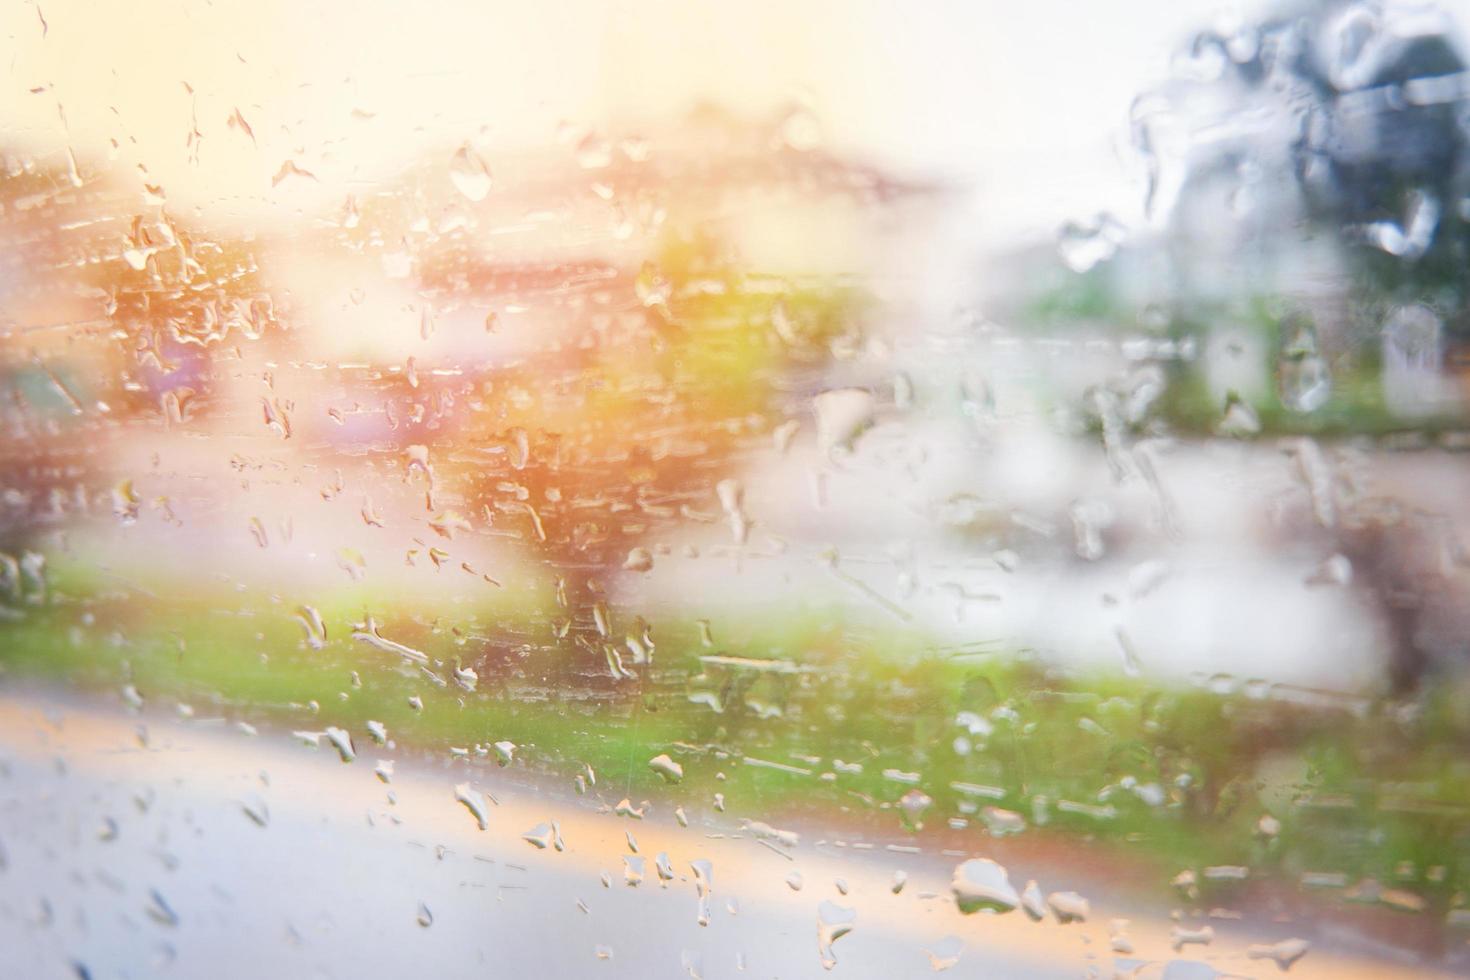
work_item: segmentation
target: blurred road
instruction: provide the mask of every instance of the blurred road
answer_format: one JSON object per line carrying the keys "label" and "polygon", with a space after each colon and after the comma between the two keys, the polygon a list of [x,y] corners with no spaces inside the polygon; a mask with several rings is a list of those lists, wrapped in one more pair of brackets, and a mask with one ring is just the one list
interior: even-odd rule
{"label": "blurred road", "polygon": [[[953,935],[965,944],[953,977],[1275,976],[1275,964],[1245,957],[1246,944],[1290,934],[1249,935],[1243,923],[1215,923],[1219,939],[1173,958],[1165,915],[1111,908],[1108,894],[1075,881],[1042,883],[1085,891],[1093,911],[1084,925],[1033,924],[1021,915],[961,917],[947,887],[959,855],[841,847],[803,835],[794,848],[754,839],[732,814],[691,814],[691,826],[679,827],[668,805],[656,805],[640,821],[597,812],[591,800],[489,762],[427,760],[373,745],[365,733],[353,733],[359,758],[345,766],[325,740],[316,752],[284,732],[249,734],[222,719],[127,715],[112,708],[12,690],[0,695],[0,946],[7,977],[380,977],[433,973],[437,977],[824,977],[818,953],[818,908],[825,900],[856,911],[854,928],[835,943],[835,976],[888,978],[930,974],[928,948]],[[1335,952],[1318,945],[1292,969],[1292,977],[1431,977],[1432,971]],[[493,797],[485,831],[455,797],[454,785],[465,782]],[[693,860],[708,860],[713,867],[710,923],[699,926]],[[1117,959],[1109,951],[1109,919],[1126,916],[1137,959]],[[554,818],[567,849],[536,849],[521,834]],[[633,838],[646,870],[637,888],[624,883]],[[378,758],[395,760],[391,786],[374,777]],[[666,851],[675,876],[662,886],[654,863]],[[899,868],[909,876],[900,894],[891,889]],[[799,892],[785,882],[793,870],[804,878]]]}

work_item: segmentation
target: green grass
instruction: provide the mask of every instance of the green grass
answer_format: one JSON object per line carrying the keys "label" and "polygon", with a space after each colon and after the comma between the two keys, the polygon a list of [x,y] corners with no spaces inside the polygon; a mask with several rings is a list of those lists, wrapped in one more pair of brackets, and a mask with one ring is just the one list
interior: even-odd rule
{"label": "green grass", "polygon": [[[1205,342],[1215,323],[1234,324],[1263,338],[1267,361],[1260,365],[1263,379],[1275,379],[1277,355],[1294,305],[1283,297],[1248,295],[1225,301],[1190,296],[1186,310],[1142,310],[1122,293],[1111,269],[1101,265],[1082,275],[1051,269],[1026,284],[1015,311],[1016,326],[1033,334],[1062,336],[1103,326],[1126,333],[1145,333],[1141,325],[1150,312],[1162,319],[1156,336]],[[1365,324],[1350,324],[1328,352],[1332,392],[1325,403],[1311,412],[1298,412],[1283,403],[1275,390],[1265,390],[1249,401],[1261,425],[1260,438],[1299,435],[1329,438],[1390,435],[1411,431],[1420,437],[1465,431],[1470,422],[1463,410],[1451,409],[1438,416],[1405,418],[1395,414],[1383,400],[1378,328],[1391,306],[1403,301],[1360,285],[1352,298],[1355,309],[1384,308],[1380,317]],[[1198,361],[1169,363],[1168,383],[1150,414],[1176,435],[1209,436],[1216,433],[1227,409],[1222,399],[1211,392]]]}
{"label": "green grass", "polygon": [[[1410,707],[1380,703],[1300,704],[1265,688],[1224,693],[1099,673],[1065,673],[1021,657],[940,648],[917,636],[816,613],[776,609],[712,624],[716,646],[706,646],[692,619],[655,624],[654,661],[634,668],[636,679],[613,680],[601,653],[555,639],[546,623],[555,611],[509,600],[450,620],[382,598],[373,608],[384,634],[429,653],[446,679],[457,658],[480,673],[476,691],[437,686],[418,670],[347,635],[363,611],[361,594],[320,605],[330,636],[324,649],[309,648],[290,604],[224,593],[137,604],[122,597],[77,600],[84,576],[58,568],[51,601],[0,627],[0,662],[6,674],[110,692],[130,682],[154,705],[174,701],[281,729],[347,727],[368,755],[365,721],[382,720],[400,745],[432,753],[509,739],[523,764],[565,780],[591,764],[607,797],[664,795],[646,760],[667,751],[686,768],[674,797],[701,806],[722,792],[733,815],[765,819],[804,813],[829,820],[841,812],[897,830],[906,825],[897,801],[914,786],[884,775],[885,769],[919,774],[917,787],[934,799],[923,821],[969,820],[962,832],[983,840],[981,806],[994,805],[1021,813],[1032,839],[1081,840],[1155,868],[1160,892],[1178,869],[1244,864],[1257,876],[1294,882],[1303,871],[1333,871],[1411,889],[1441,908],[1470,883],[1470,732],[1463,694],[1445,687]],[[710,653],[785,661],[784,673],[701,663]],[[989,735],[971,735],[968,754],[956,751],[962,711],[988,720]],[[999,799],[970,799],[954,783],[996,786]],[[1266,813],[1281,822],[1274,838],[1257,832]],[[810,771],[803,774],[749,764],[747,757]],[[1126,788],[1129,783],[1158,788],[1153,802]],[[422,712],[408,706],[410,694],[423,698]]]}

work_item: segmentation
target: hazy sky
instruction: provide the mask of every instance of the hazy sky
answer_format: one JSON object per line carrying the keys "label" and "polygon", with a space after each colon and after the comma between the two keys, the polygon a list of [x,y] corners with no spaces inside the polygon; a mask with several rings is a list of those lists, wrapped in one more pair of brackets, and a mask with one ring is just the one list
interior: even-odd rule
{"label": "hazy sky", "polygon": [[[570,2],[520,3],[253,0],[205,6],[195,1],[25,3],[4,4],[0,26],[10,51],[0,112],[5,144],[56,156],[74,146],[84,170],[119,141],[119,165],[144,164],[175,206],[200,206],[213,219],[251,222],[338,205],[347,191],[398,169],[410,159],[473,139],[493,166],[495,151],[551,144],[558,124],[658,127],[701,98],[755,112],[796,99],[808,101],[824,124],[829,143],[906,171],[972,179],[980,188],[977,208],[996,235],[1038,227],[1130,197],[1112,151],[1133,94],[1164,71],[1169,49],[1189,26],[1209,24],[1225,5],[1173,0],[905,3],[864,0],[823,3]],[[312,171],[321,183],[288,181],[273,191],[270,178],[287,158]],[[194,119],[201,135],[195,163],[187,143]],[[255,137],[225,123],[237,108]]]}

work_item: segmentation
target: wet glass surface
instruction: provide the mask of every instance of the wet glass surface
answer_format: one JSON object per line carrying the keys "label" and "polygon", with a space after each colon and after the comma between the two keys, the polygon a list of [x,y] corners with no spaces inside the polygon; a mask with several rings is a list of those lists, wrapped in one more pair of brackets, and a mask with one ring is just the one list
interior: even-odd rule
{"label": "wet glass surface", "polygon": [[0,974],[30,977],[733,976],[1434,977],[1470,971],[1470,412],[1470,11],[1455,3],[1269,3],[1228,14],[1195,4],[1081,10],[1052,0],[1035,5],[553,5],[12,6],[0,14],[11,47],[0,117]]}

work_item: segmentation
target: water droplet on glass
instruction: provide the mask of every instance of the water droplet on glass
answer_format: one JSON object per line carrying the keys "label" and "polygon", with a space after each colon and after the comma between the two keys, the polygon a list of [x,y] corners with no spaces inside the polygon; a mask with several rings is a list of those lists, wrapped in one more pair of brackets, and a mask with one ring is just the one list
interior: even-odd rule
{"label": "water droplet on glass", "polygon": [[1171,928],[1170,937],[1171,946],[1177,952],[1187,945],[1209,945],[1214,940],[1214,929],[1210,926],[1206,926],[1194,928],[1176,926]]}
{"label": "water droplet on glass", "polygon": [[653,568],[654,562],[652,553],[649,549],[642,547],[635,547],[629,551],[622,565],[624,570],[639,572],[647,572]]}
{"label": "water droplet on glass", "polygon": [[466,808],[475,819],[481,831],[487,830],[489,824],[487,804],[483,795],[471,787],[469,783],[459,783],[454,788],[454,798]]}
{"label": "water droplet on glass", "polygon": [[831,970],[837,962],[832,948],[836,941],[851,932],[857,917],[856,910],[842,906],[828,900],[823,900],[818,907],[818,947],[820,961],[824,969]]}
{"label": "water droplet on glass", "polygon": [[350,733],[343,729],[330,726],[322,733],[338,752],[343,763],[350,763],[356,759],[355,748]]}
{"label": "water droplet on glass", "polygon": [[956,965],[960,960],[965,948],[963,941],[958,937],[950,935],[945,937],[930,945],[927,949],[931,969],[935,972],[941,972],[949,969]]}
{"label": "water droplet on glass", "polygon": [[354,229],[360,224],[360,214],[358,204],[355,195],[348,195],[344,202],[342,210],[341,225],[344,229]]}
{"label": "water droplet on glass", "polygon": [[900,798],[899,803],[905,825],[908,829],[916,831],[923,828],[922,816],[932,804],[933,800],[929,795],[918,789],[911,789]]}
{"label": "water droplet on glass", "polygon": [[141,500],[134,489],[132,480],[126,479],[119,482],[112,490],[113,512],[122,524],[131,524],[137,522]]}
{"label": "water droplet on glass", "polygon": [[1307,317],[1293,317],[1281,325],[1283,341],[1278,361],[1278,385],[1282,403],[1290,410],[1305,413],[1316,411],[1326,403],[1331,393],[1331,380],[1326,362],[1319,353],[1316,328]]}
{"label": "water droplet on glass", "polygon": [[266,802],[256,793],[240,801],[242,811],[248,818],[261,827],[266,827],[269,823],[269,812]]}
{"label": "water droplet on glass", "polygon": [[694,876],[698,904],[697,921],[700,926],[708,926],[710,919],[710,898],[712,891],[712,863],[706,859],[696,859],[690,863]]}
{"label": "water droplet on glass", "polygon": [[472,203],[484,200],[492,186],[492,179],[489,168],[469,144],[463,144],[451,158],[449,169],[451,181],[457,190]]}
{"label": "water droplet on glass", "polygon": [[539,849],[543,850],[552,847],[559,852],[565,850],[565,844],[561,836],[558,821],[542,822],[522,835],[522,839]]}
{"label": "water droplet on glass", "polygon": [[145,906],[145,911],[149,917],[159,924],[168,927],[177,927],[180,921],[177,914],[160,892],[155,889],[149,889],[149,900]]}
{"label": "water droplet on glass", "polygon": [[280,166],[272,179],[272,187],[278,186],[289,178],[297,178],[304,180],[317,181],[316,175],[300,166],[293,160],[287,159]]}
{"label": "water droplet on glass", "polygon": [[1127,236],[1123,226],[1111,215],[1101,214],[1087,222],[1069,221],[1058,232],[1057,249],[1062,261],[1074,272],[1085,273],[1095,266],[1112,258]]}
{"label": "water droplet on glass", "polygon": [[1027,825],[1024,817],[1018,812],[989,805],[982,808],[981,815],[988,831],[993,837],[1002,837],[1007,835],[1019,833],[1025,830]]}
{"label": "water droplet on glass", "polygon": [[1248,947],[1247,956],[1252,960],[1270,959],[1283,971],[1287,971],[1310,950],[1310,943],[1304,939],[1292,938],[1272,944],[1256,944]]}
{"label": "water droplet on glass", "polygon": [[387,652],[392,653],[418,664],[427,666],[429,662],[428,656],[417,650],[383,636],[378,625],[372,616],[368,616],[364,623],[355,626],[351,635],[355,639]]}
{"label": "water droplet on glass", "polygon": [[661,884],[666,887],[666,883],[673,880],[675,873],[667,852],[659,852],[655,857],[654,863],[657,876]]}
{"label": "water droplet on glass", "polygon": [[589,132],[584,135],[576,146],[575,153],[578,164],[584,169],[600,169],[608,167],[612,161],[612,147],[609,141],[595,133]]}
{"label": "water droplet on glass", "polygon": [[1047,903],[1059,923],[1081,922],[1086,920],[1090,911],[1088,901],[1077,893],[1069,892],[1054,892],[1047,896]]}
{"label": "water droplet on glass", "polygon": [[813,407],[816,418],[818,447],[826,457],[836,448],[851,449],[855,440],[873,423],[877,403],[871,392],[858,388],[844,388],[821,392],[813,398]]}
{"label": "water droplet on glass", "polygon": [[665,782],[674,783],[681,781],[684,775],[683,767],[678,763],[674,761],[666,754],[661,754],[648,761],[649,768],[663,778]]}
{"label": "water droplet on glass", "polygon": [[1020,897],[1010,883],[1005,868],[990,859],[970,859],[958,865],[954,872],[951,885],[956,902],[962,914],[971,914],[982,911],[989,913],[1004,913],[1014,910],[1020,903]]}
{"label": "water droplet on glass", "polygon": [[1344,586],[1349,584],[1353,577],[1353,567],[1350,559],[1341,554],[1333,554],[1324,560],[1309,573],[1305,580],[1306,584],[1312,586]]}
{"label": "water droplet on glass", "polygon": [[307,605],[300,605],[295,612],[295,617],[305,632],[305,638],[312,649],[321,649],[325,646],[327,639],[327,630],[320,614],[314,607]]}
{"label": "water droplet on glass", "polygon": [[1227,395],[1224,413],[1217,427],[1217,432],[1221,435],[1234,438],[1247,438],[1260,434],[1262,426],[1256,411],[1236,393],[1232,391]]}
{"label": "water droplet on glass", "polygon": [[1040,921],[1045,917],[1047,905],[1041,889],[1037,881],[1029,879],[1020,896],[1021,907],[1032,921]]}
{"label": "water droplet on glass", "polygon": [[1460,404],[1459,395],[1444,375],[1445,349],[1444,324],[1439,315],[1423,304],[1411,304],[1393,309],[1384,324],[1381,341],[1381,385],[1386,406],[1398,417],[1413,419],[1457,412]]}
{"label": "water droplet on glass", "polygon": [[1441,208],[1439,201],[1434,195],[1420,190],[1413,190],[1406,195],[1403,215],[1400,219],[1370,222],[1360,228],[1364,241],[1392,256],[1412,261],[1422,257],[1428,251],[1440,222]]}

